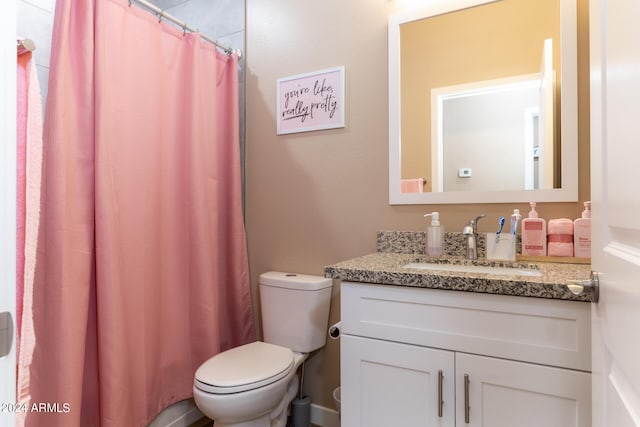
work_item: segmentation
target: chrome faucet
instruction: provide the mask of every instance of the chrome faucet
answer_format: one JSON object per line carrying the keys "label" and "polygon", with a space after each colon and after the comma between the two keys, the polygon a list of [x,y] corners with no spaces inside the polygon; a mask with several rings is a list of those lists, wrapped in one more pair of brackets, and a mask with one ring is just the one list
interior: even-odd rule
{"label": "chrome faucet", "polygon": [[462,231],[463,235],[467,236],[467,241],[466,258],[473,260],[477,259],[477,223],[479,219],[485,217],[485,214],[482,214],[471,219],[464,227]]}

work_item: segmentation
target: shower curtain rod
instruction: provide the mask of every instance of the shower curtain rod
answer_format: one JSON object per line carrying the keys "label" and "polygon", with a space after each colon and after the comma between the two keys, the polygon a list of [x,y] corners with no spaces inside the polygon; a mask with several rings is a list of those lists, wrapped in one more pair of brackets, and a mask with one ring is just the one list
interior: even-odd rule
{"label": "shower curtain rod", "polygon": [[[160,8],[151,3],[146,0],[129,0],[129,4],[131,5],[133,1],[148,9],[156,14],[160,20],[164,18],[172,22],[183,29],[183,31],[198,32],[200,31],[196,28],[190,27],[188,24],[165,12]],[[236,53],[239,59],[242,55],[241,50],[232,48],[221,44],[215,40],[208,37],[201,33],[200,32],[201,38],[213,44],[218,48],[222,50],[229,55]]]}

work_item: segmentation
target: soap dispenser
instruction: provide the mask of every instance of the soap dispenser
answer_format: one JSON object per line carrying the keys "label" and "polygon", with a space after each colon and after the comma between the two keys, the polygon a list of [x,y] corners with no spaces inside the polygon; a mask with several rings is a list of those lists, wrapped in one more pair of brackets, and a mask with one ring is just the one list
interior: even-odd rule
{"label": "soap dispenser", "polygon": [[431,217],[431,224],[427,227],[426,232],[425,252],[428,256],[437,257],[444,255],[444,227],[440,224],[438,212],[431,212],[433,213],[423,215],[426,217]]}
{"label": "soap dispenser", "polygon": [[584,204],[584,210],[582,213],[581,218],[576,219],[574,222],[574,257],[580,257],[591,258],[591,202],[587,200]]}
{"label": "soap dispenser", "polygon": [[543,219],[538,217],[538,213],[536,210],[536,202],[530,202],[531,211],[529,212],[528,217],[522,221],[522,231],[521,235],[522,239],[522,254],[528,256],[547,256],[547,236],[546,221]]}

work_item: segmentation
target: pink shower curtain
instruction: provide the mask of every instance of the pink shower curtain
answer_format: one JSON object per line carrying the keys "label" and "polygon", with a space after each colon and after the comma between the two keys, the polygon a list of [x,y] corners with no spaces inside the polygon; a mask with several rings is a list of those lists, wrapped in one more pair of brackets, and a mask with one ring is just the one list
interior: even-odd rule
{"label": "pink shower curtain", "polygon": [[222,54],[196,34],[185,34],[124,0],[57,0],[51,71],[45,126],[43,216],[34,295],[35,349],[31,371],[31,402],[57,404],[58,411],[30,412],[26,425],[51,426],[144,426],[159,412],[172,403],[190,397],[195,369],[211,355],[255,339],[241,203],[237,89],[237,57]]}

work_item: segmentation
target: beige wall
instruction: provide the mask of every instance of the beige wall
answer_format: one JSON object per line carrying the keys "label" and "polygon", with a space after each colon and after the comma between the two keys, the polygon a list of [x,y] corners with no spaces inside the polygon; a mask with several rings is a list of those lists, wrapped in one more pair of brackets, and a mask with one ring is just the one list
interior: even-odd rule
{"label": "beige wall", "polygon": [[[247,94],[247,177],[246,216],[252,282],[256,284],[261,271],[278,270],[321,275],[325,265],[376,251],[376,230],[422,230],[425,224],[422,213],[439,210],[447,230],[460,231],[471,216],[482,212],[495,219],[517,207],[527,213],[528,205],[522,204],[389,206],[388,199],[387,16],[399,10],[398,0],[327,0],[320,2],[289,0],[247,0]],[[346,127],[341,129],[277,136],[275,119],[276,79],[339,65],[346,67]],[[588,56],[587,0],[579,0],[582,22],[580,26],[579,84],[580,200],[589,199]],[[339,342],[331,340],[324,349],[312,356],[307,366],[305,390],[316,404],[332,407],[331,392],[339,383]],[[546,218],[577,217],[582,210],[580,203],[540,203],[538,211]],[[330,322],[339,319],[339,289],[335,289]],[[479,223],[480,231],[493,231],[496,221],[488,219]]]}

